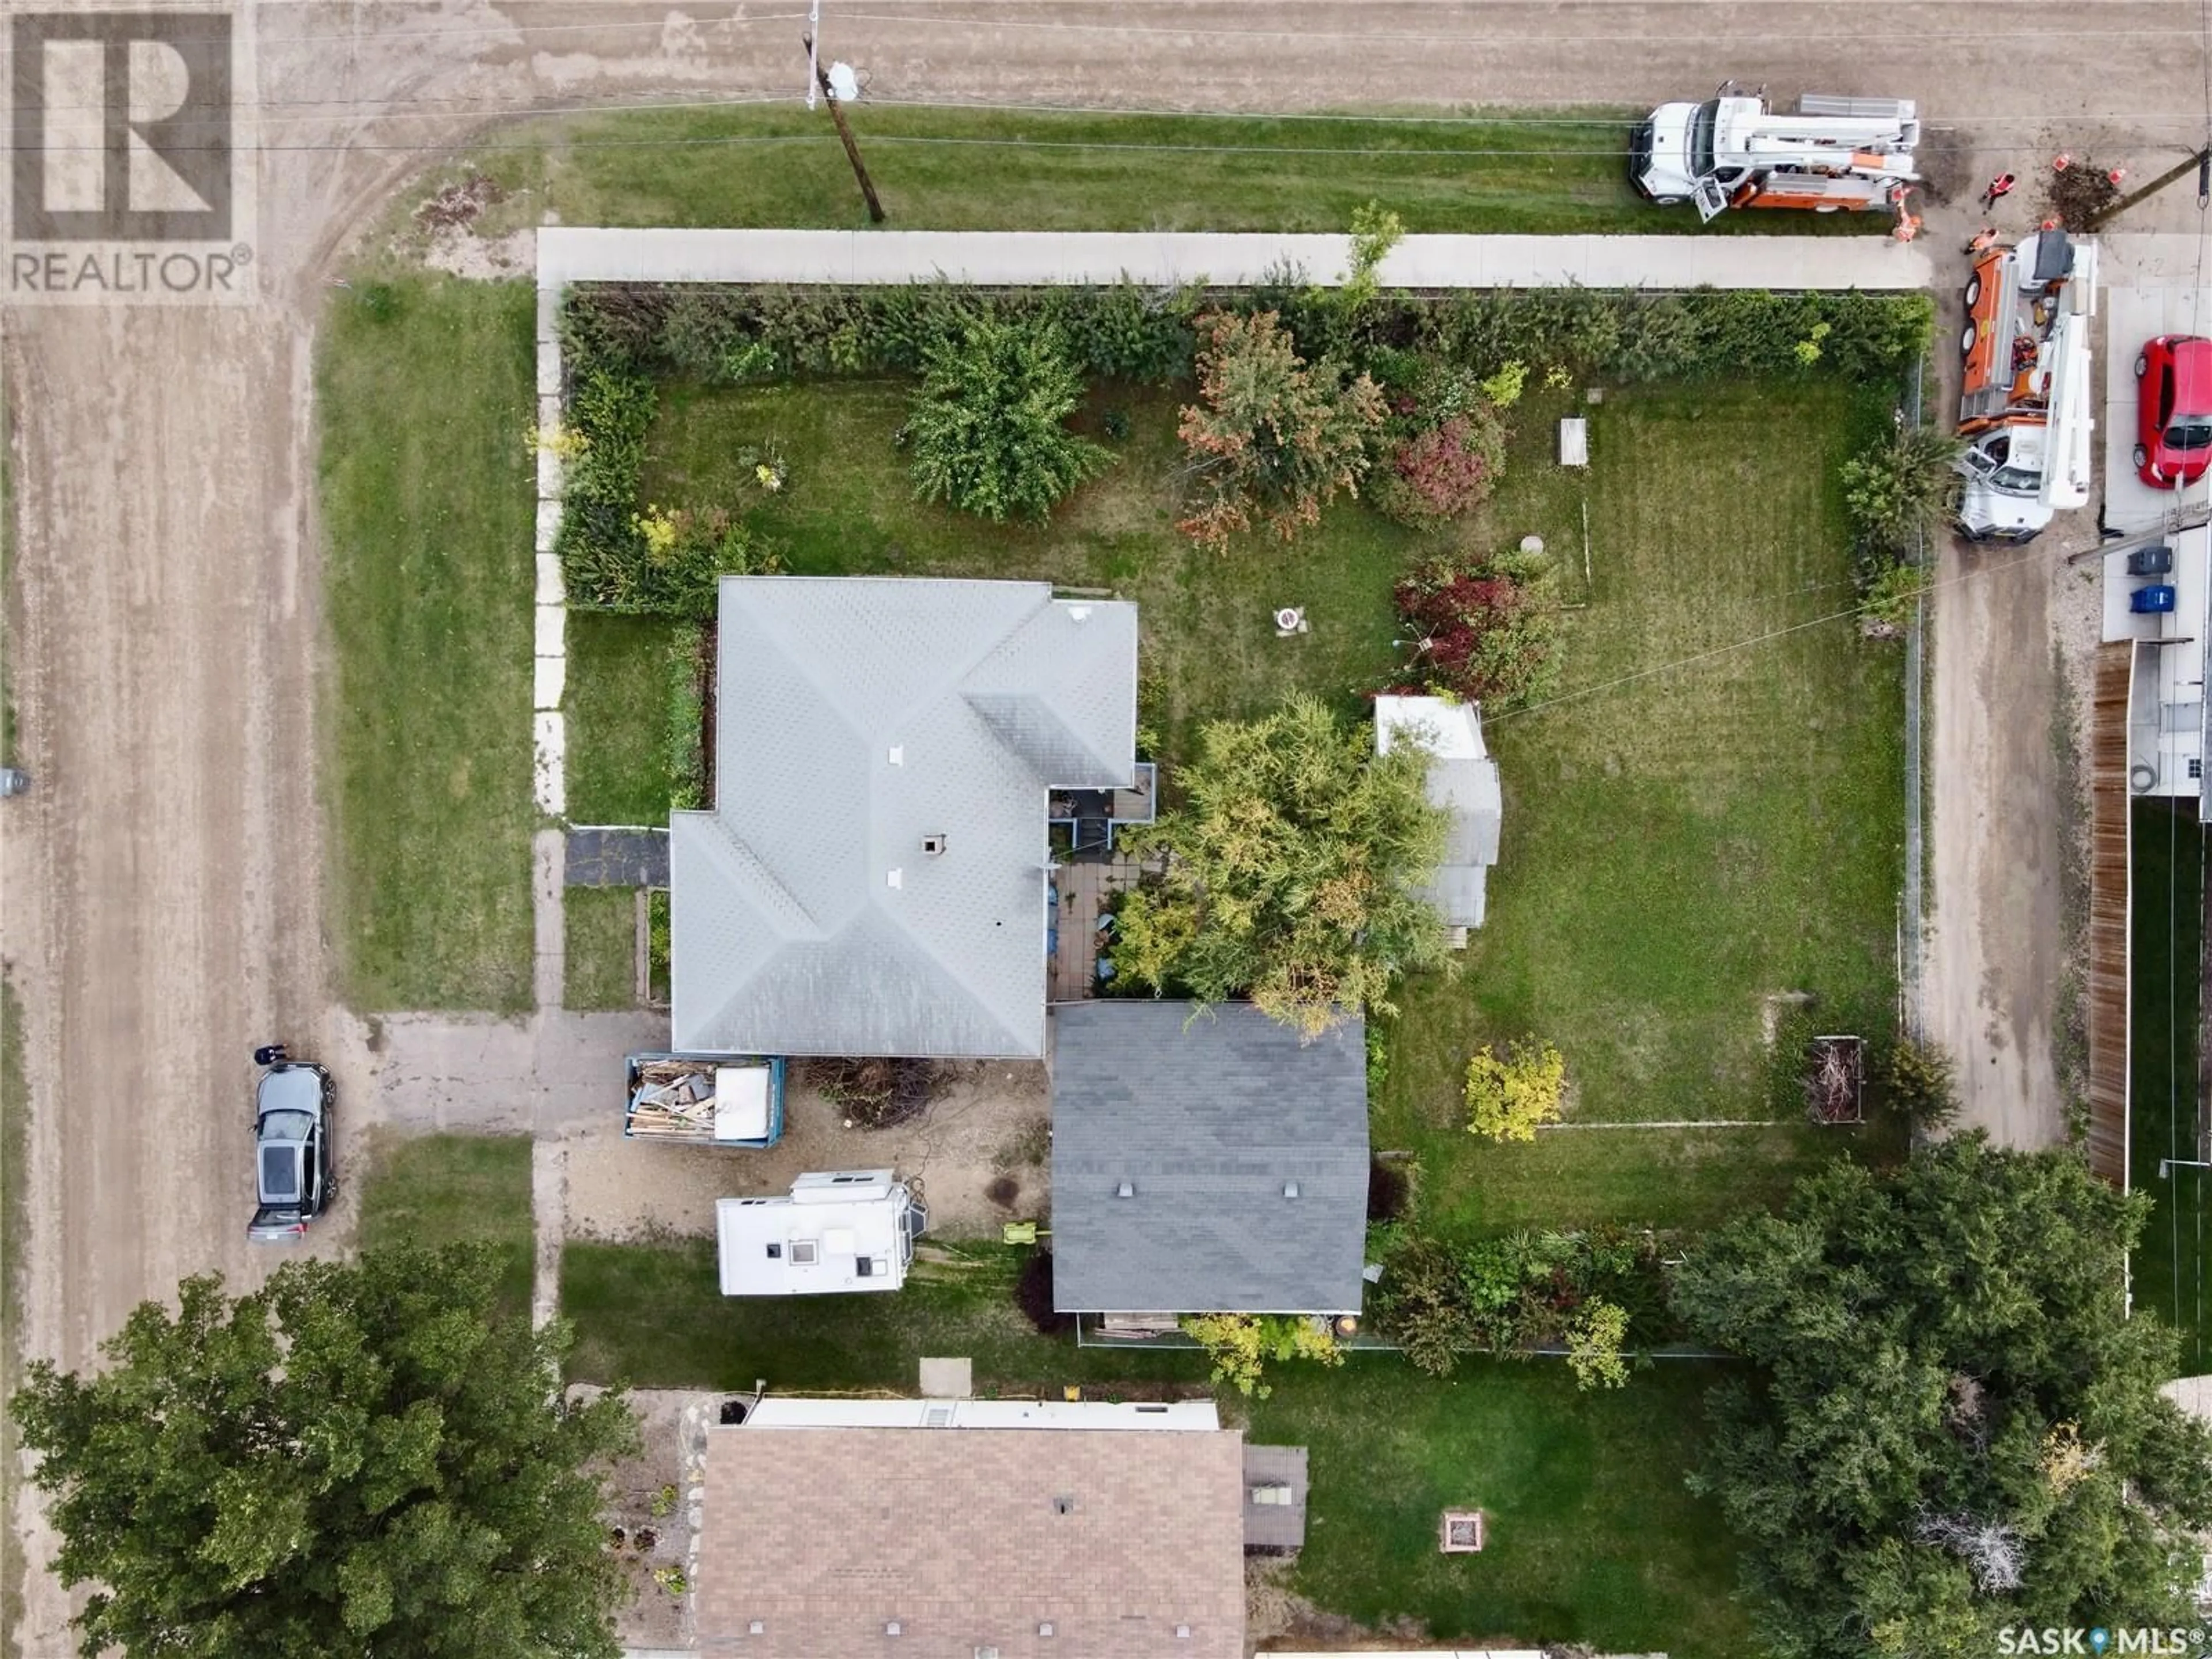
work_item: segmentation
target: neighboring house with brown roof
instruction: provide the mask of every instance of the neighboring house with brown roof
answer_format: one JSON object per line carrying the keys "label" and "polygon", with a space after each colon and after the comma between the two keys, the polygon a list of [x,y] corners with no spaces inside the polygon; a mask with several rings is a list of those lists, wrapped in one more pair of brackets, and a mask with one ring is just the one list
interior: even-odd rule
{"label": "neighboring house with brown roof", "polygon": [[[784,1659],[1243,1659],[1245,1480],[1241,1433],[1221,1429],[1209,1403],[1160,1410],[1109,1403],[908,1402],[908,1413],[885,1412],[898,1402],[771,1401],[786,1411],[708,1431],[696,1589],[696,1640],[702,1654]],[[943,1426],[883,1426],[887,1414]]]}

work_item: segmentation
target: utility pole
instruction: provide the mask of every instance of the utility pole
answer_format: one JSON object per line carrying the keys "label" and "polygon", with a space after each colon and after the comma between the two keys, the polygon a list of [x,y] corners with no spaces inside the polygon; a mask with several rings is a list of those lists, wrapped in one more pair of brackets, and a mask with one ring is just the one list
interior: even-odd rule
{"label": "utility pole", "polygon": [[818,88],[825,98],[835,125],[863,196],[872,223],[882,224],[886,216],[859,152],[830,70],[820,64],[811,33],[805,37],[805,44]]}
{"label": "utility pole", "polygon": [[2192,171],[2197,175],[2197,198],[2200,211],[2212,203],[2212,147],[2200,149],[2138,189],[2123,196],[2094,215],[2084,229],[2092,233],[2126,210],[2182,179]]}

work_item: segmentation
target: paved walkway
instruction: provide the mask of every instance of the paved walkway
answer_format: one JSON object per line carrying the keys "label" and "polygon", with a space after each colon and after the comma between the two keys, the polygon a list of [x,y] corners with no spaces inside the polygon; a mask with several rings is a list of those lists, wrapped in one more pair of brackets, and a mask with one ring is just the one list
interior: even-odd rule
{"label": "paved walkway", "polygon": [[666,829],[592,826],[571,828],[566,836],[565,884],[571,886],[665,888],[669,883],[669,833]]}
{"label": "paved walkway", "polygon": [[[987,285],[1105,284],[1124,279],[1156,286],[1200,280],[1215,286],[1253,285],[1290,264],[1324,286],[1344,280],[1348,238],[1334,234],[637,229],[547,227],[538,233],[538,283],[542,296],[578,282],[622,281],[883,285],[936,279]],[[1406,236],[1383,261],[1377,276],[1383,286],[1444,289],[1583,286],[1614,289],[1925,289],[1934,282],[1925,242],[1907,247],[1887,237],[1433,235]]]}

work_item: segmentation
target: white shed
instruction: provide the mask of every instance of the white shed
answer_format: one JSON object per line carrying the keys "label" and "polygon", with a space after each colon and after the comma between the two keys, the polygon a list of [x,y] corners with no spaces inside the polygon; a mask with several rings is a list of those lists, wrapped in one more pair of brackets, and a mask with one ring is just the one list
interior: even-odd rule
{"label": "white shed", "polygon": [[1502,817],[1502,794],[1498,769],[1485,744],[1478,707],[1434,696],[1383,695],[1375,698],[1377,753],[1388,754],[1397,742],[1417,742],[1429,755],[1427,795],[1431,802],[1452,814],[1445,854],[1426,893],[1449,927],[1461,929],[1481,927],[1486,913],[1486,872],[1498,861]]}
{"label": "white shed", "polygon": [[897,1290],[913,1261],[914,1241],[927,1229],[927,1211],[908,1186],[887,1170],[805,1173],[797,1178],[787,1195],[721,1199],[717,1205],[720,1289],[726,1296],[773,1296]]}

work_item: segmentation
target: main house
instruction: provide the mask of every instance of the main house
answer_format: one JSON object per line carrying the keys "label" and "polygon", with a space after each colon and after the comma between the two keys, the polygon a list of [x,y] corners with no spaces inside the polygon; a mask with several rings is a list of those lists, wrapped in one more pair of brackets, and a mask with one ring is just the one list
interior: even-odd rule
{"label": "main house", "polygon": [[1055,1009],[1052,1170],[1054,1306],[1141,1326],[1182,1312],[1356,1316],[1361,1310],[1370,1155],[1363,1022],[1352,1015],[1310,1041],[1251,1006],[1109,999]]}
{"label": "main house", "polygon": [[701,1652],[776,1659],[848,1659],[872,1653],[924,1659],[1244,1659],[1248,1478],[1241,1433],[1220,1428],[1214,1404],[790,1399],[768,1397],[740,1425],[707,1431],[695,1622]]}
{"label": "main house", "polygon": [[1045,1046],[1048,791],[1127,788],[1135,781],[1137,611],[1127,602],[1059,599],[1045,584],[974,580],[727,576],[720,586],[713,807],[671,817],[672,1046],[679,1051],[854,1056],[1042,1057]]}

